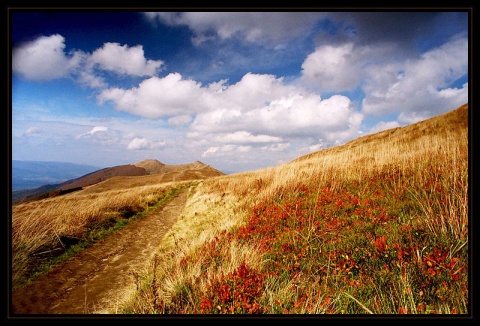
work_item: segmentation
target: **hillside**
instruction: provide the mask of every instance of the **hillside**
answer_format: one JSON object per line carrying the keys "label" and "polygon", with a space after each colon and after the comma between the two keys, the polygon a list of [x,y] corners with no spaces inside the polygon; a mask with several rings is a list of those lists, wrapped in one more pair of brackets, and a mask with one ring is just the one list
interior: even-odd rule
{"label": "hillside", "polygon": [[145,280],[134,295],[111,311],[129,314],[303,314],[328,314],[463,315],[472,313],[469,297],[469,208],[468,173],[469,119],[468,104],[449,112],[411,125],[361,137],[346,144],[309,154],[278,167],[208,179],[197,186],[180,219],[167,234],[152,268],[143,276]]}
{"label": "hillside", "polygon": [[[21,292],[30,294],[30,308],[35,308],[35,297],[52,298],[42,306],[57,307],[57,293],[45,293],[41,283],[35,285],[35,278],[44,271],[53,271],[42,279],[59,283],[53,289],[63,287],[61,304],[73,309],[55,312],[66,313],[72,312],[139,315],[146,314],[237,314],[402,315],[467,315],[472,312],[470,296],[471,251],[469,213],[469,107],[465,105],[447,113],[411,125],[361,137],[346,144],[302,156],[286,164],[256,171],[191,180],[182,180],[184,176],[193,177],[204,168],[164,172],[165,164],[149,160],[134,165],[150,173],[138,176],[117,176],[62,196],[12,206],[12,282],[17,289],[30,280],[41,293]],[[163,225],[157,233],[161,240],[149,254],[151,259],[141,268],[124,277],[123,287],[116,285],[115,297],[101,303],[89,300],[88,292],[87,281],[69,285],[76,277],[72,268],[63,270],[56,260],[84,257],[86,265],[92,259],[90,253],[113,253],[95,258],[96,266],[84,275],[105,278],[94,282],[118,281],[118,271],[108,269],[108,264],[122,260],[123,250],[112,250],[123,241],[108,235],[122,227],[143,234],[136,220],[153,218],[153,210],[168,201],[180,192],[185,203],[167,231]],[[76,301],[69,301],[68,294],[76,292]],[[99,245],[90,252],[88,246],[92,241]],[[137,238],[131,233],[125,243]]]}
{"label": "hillside", "polygon": [[468,130],[469,119],[468,104],[464,104],[458,108],[449,112],[407,126],[388,129],[380,132],[363,136],[342,145],[322,150],[302,156],[292,161],[295,162],[305,161],[330,152],[347,151],[352,149],[361,147],[363,152],[371,151],[370,156],[373,156],[376,151],[381,149],[382,146],[391,143],[400,143],[411,142],[423,137],[431,137],[435,135],[443,134],[454,133],[460,130]]}
{"label": "hillside", "polygon": [[[223,175],[223,173],[199,161],[187,164],[171,165],[164,164],[157,160],[149,159],[134,164],[122,165],[101,169],[87,174],[80,177],[57,184],[49,185],[45,185],[38,188],[12,192],[12,203],[18,203],[28,200],[37,200],[42,198],[46,198],[62,194],[66,192],[76,191],[111,179],[116,178],[111,184],[125,183],[132,182],[136,184],[150,184],[160,182],[168,182],[176,180],[194,180]],[[129,185],[123,184],[124,188]],[[133,179],[127,177],[135,177]]]}

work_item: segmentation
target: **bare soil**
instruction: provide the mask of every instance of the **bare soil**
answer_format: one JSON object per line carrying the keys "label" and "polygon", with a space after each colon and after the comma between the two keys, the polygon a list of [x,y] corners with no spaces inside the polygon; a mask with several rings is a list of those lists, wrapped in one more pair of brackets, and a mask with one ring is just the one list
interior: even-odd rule
{"label": "bare soil", "polygon": [[140,273],[150,266],[163,238],[181,213],[186,203],[188,190],[183,190],[175,197],[161,207],[81,252],[75,257],[36,279],[23,288],[19,289],[12,293],[11,308],[13,315],[42,314],[106,314],[136,288],[136,273]]}

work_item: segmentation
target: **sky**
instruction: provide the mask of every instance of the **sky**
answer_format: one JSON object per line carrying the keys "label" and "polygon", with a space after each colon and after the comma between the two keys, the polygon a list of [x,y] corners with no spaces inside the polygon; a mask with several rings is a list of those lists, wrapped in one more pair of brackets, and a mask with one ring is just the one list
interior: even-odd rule
{"label": "sky", "polygon": [[250,171],[280,165],[306,154],[342,144],[365,135],[414,123],[455,109],[469,101],[469,12],[465,10],[431,11],[248,11],[228,12],[200,10],[194,11],[81,10],[13,9],[9,12],[11,57],[11,151],[13,160],[59,161],[105,167],[136,163],[145,159],[156,159],[166,164],[181,164],[200,161],[226,173]]}

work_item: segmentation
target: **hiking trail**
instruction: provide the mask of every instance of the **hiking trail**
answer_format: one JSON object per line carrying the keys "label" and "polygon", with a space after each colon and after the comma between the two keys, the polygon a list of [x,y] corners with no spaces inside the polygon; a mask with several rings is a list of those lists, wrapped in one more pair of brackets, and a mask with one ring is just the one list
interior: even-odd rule
{"label": "hiking trail", "polygon": [[115,313],[115,307],[125,299],[127,295],[135,291],[136,287],[135,273],[140,273],[149,267],[165,235],[181,214],[187,200],[188,189],[184,189],[165,204],[122,229],[92,245],[71,259],[29,283],[26,287],[21,288],[12,293],[12,313],[16,315],[39,314],[104,314]]}

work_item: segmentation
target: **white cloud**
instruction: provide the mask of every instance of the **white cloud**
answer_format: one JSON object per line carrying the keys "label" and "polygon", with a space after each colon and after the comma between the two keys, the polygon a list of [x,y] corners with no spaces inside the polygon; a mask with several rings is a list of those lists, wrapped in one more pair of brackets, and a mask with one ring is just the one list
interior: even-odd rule
{"label": "white cloud", "polygon": [[220,147],[211,147],[207,149],[202,155],[202,157],[206,157],[217,152],[218,151]]}
{"label": "white cloud", "polygon": [[157,20],[167,25],[174,26],[186,25],[193,31],[194,35],[191,41],[196,45],[214,39],[214,35],[222,40],[234,38],[240,38],[248,42],[266,44],[270,46],[278,46],[283,43],[295,38],[304,36],[317,21],[325,17],[328,13],[314,12],[149,12],[144,14],[149,20],[154,22]]}
{"label": "white cloud", "polygon": [[366,72],[366,82],[364,88],[366,95],[363,101],[363,111],[368,114],[377,115],[389,113],[401,113],[401,121],[406,122],[416,121],[442,113],[462,105],[468,101],[468,84],[463,84],[462,88],[457,88],[449,86],[455,80],[464,76],[468,73],[468,41],[464,38],[455,39],[425,53],[415,60],[413,59],[403,62],[392,63],[388,65],[378,65],[370,67]]}
{"label": "white cloud", "polygon": [[289,143],[280,143],[278,144],[274,144],[262,147],[261,146],[261,150],[266,151],[278,152],[282,152],[284,151],[291,146]]}
{"label": "white cloud", "polygon": [[390,64],[398,60],[397,47],[394,43],[383,43],[372,45],[359,45],[349,42],[350,43],[328,44],[317,47],[314,52],[310,53],[306,58],[302,64],[301,81],[304,87],[322,92],[332,92],[339,93],[343,91],[351,91],[358,87],[362,87],[366,76],[365,71],[370,69],[374,71],[376,67]]}
{"label": "white cloud", "polygon": [[371,134],[376,133],[381,131],[390,129],[400,127],[400,124],[396,121],[390,121],[388,122],[380,121],[371,128],[368,132],[368,134]]}
{"label": "white cloud", "polygon": [[155,118],[178,115],[186,115],[203,109],[202,97],[204,92],[201,88],[201,84],[191,80],[182,79],[181,75],[177,73],[172,73],[162,78],[153,77],[143,80],[137,88],[128,89],[114,88],[110,88],[101,92],[98,97],[100,105],[106,101],[112,101],[118,110],[128,112],[137,115],[154,119]]}
{"label": "white cloud", "polygon": [[240,146],[239,145],[238,150],[240,152],[248,152],[252,150],[252,146],[242,146],[244,145]]}
{"label": "white cloud", "polygon": [[323,91],[335,91],[350,90],[358,86],[360,81],[362,64],[359,60],[361,60],[362,56],[359,49],[354,50],[358,53],[354,53],[353,49],[354,45],[351,43],[335,46],[327,45],[317,48],[314,52],[308,55],[302,65],[302,78],[305,83],[312,85]]}
{"label": "white cloud", "polygon": [[114,43],[106,43],[91,54],[78,50],[65,53],[65,38],[61,35],[55,34],[50,36],[42,36],[30,42],[25,43],[12,50],[12,72],[34,81],[41,81],[72,77],[81,84],[94,88],[103,88],[107,86],[106,80],[98,74],[98,70],[109,71],[120,75],[139,76],[153,76],[161,69],[164,63],[162,60],[147,60],[144,55],[143,47],[139,45],[131,47]]}
{"label": "white cloud", "polygon": [[48,36],[42,36],[33,41],[24,44],[17,48],[13,49],[12,54],[12,72],[17,73],[28,79],[36,81],[49,80],[59,78],[68,77],[73,69],[78,63],[78,56],[68,55],[64,52],[65,46],[65,41],[64,37],[58,34]]}
{"label": "white cloud", "polygon": [[469,92],[468,91],[468,83],[464,83],[461,88],[451,88],[441,89],[438,93],[439,96],[448,99],[450,98],[465,97],[465,93]]}
{"label": "white cloud", "polygon": [[107,127],[103,126],[95,126],[89,131],[83,134],[76,136],[76,139],[85,139],[90,141],[96,143],[103,145],[109,145],[113,144],[118,143],[119,139],[118,136],[118,132],[111,130]]}
{"label": "white cloud", "polygon": [[318,48],[306,58],[302,65],[302,75],[300,80],[306,88],[319,90],[323,92],[337,92],[353,90],[359,87],[364,91],[365,97],[362,102],[363,113],[378,116],[397,113],[401,122],[406,123],[416,122],[447,111],[462,105],[468,101],[468,83],[456,88],[449,85],[468,74],[468,42],[466,38],[457,37],[436,48],[430,50],[417,57],[410,57],[406,59],[396,54],[396,43],[377,43],[374,47],[370,45],[359,46],[352,43],[347,43],[332,45],[324,45]]}
{"label": "white cloud", "polygon": [[78,82],[83,85],[87,86],[91,88],[101,89],[107,87],[108,85],[106,81],[101,77],[100,76],[96,76],[93,71],[82,71],[78,72]]}
{"label": "white cloud", "polygon": [[308,151],[313,152],[319,151],[319,150],[323,149],[323,145],[321,143],[319,144],[310,145],[308,148]]}
{"label": "white cloud", "polygon": [[249,132],[243,130],[241,131],[237,131],[232,133],[224,134],[220,134],[214,137],[214,141],[215,140],[219,142],[230,143],[241,143],[243,144],[248,143],[263,143],[278,142],[282,141],[282,138],[265,135],[253,135]]}
{"label": "white cloud", "polygon": [[254,143],[280,143],[291,137],[323,138],[326,143],[339,143],[349,140],[357,135],[359,126],[363,119],[362,115],[354,110],[348,97],[337,95],[323,100],[317,95],[295,86],[286,84],[282,78],[275,78],[274,76],[248,73],[239,82],[228,86],[224,80],[203,87],[199,82],[183,79],[179,73],[172,73],[162,78],[152,77],[141,82],[138,87],[130,89],[111,88],[103,91],[98,97],[99,102],[112,101],[117,109],[151,119],[168,118],[168,124],[175,126],[187,125],[194,119],[185,135],[199,144],[206,139],[211,142],[243,144]]}
{"label": "white cloud", "polygon": [[183,126],[187,125],[192,121],[192,117],[189,115],[179,115],[181,116],[176,116],[168,119],[168,124],[174,126]]}
{"label": "white cloud", "polygon": [[93,134],[99,132],[108,132],[108,128],[104,126],[96,126],[91,129],[93,130],[91,130],[86,134]]}
{"label": "white cloud", "polygon": [[[211,156],[227,158],[236,159],[240,159],[241,155],[245,154],[245,153],[254,151],[254,147],[250,146],[231,144],[227,144],[220,146],[214,146],[210,147],[205,151],[203,152],[202,157],[211,157]],[[284,144],[271,144],[273,145],[265,146],[258,149],[265,151],[278,151],[283,149]]]}
{"label": "white cloud", "polygon": [[266,74],[258,74],[248,73],[243,76],[241,80],[225,89],[219,94],[219,98],[225,100],[228,104],[228,108],[243,111],[248,111],[259,107],[292,94],[301,92],[301,90],[285,83],[283,77],[276,78],[274,75]]}
{"label": "white cloud", "polygon": [[127,148],[130,150],[135,150],[144,149],[148,148],[149,144],[147,140],[142,138],[135,138],[128,144]]}
{"label": "white cloud", "polygon": [[97,65],[101,69],[113,72],[121,75],[140,76],[154,76],[164,63],[160,60],[147,60],[144,55],[143,47],[139,45],[131,47],[127,45],[121,45],[117,43],[104,43],[103,47],[97,49],[88,57],[88,65]]}
{"label": "white cloud", "polygon": [[[198,114],[190,127],[190,131],[198,134],[205,134],[218,133],[221,137],[227,133],[234,134],[238,137],[244,135],[237,132],[245,132],[255,135],[265,135],[271,137],[282,139],[286,137],[305,137],[324,138],[337,141],[343,141],[355,135],[362,120],[362,115],[353,110],[350,100],[344,96],[337,95],[322,101],[319,96],[311,94],[302,95],[298,93],[286,98],[271,99],[268,105],[255,107],[245,112],[233,110],[220,109]],[[338,133],[348,131],[345,139],[334,139],[330,136],[332,132]],[[273,142],[274,138],[268,139]]]}

